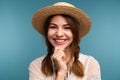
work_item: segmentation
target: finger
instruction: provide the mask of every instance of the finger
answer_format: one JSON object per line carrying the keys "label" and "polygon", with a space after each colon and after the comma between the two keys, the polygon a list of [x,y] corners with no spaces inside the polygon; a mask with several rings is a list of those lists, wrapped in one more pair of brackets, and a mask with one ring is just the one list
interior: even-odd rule
{"label": "finger", "polygon": [[59,50],[59,51],[56,52],[58,53],[53,54],[52,58],[58,61],[63,59],[63,61],[65,57],[65,53],[63,51]]}
{"label": "finger", "polygon": [[61,55],[61,50],[55,50],[52,56],[54,58],[58,56],[60,53]]}
{"label": "finger", "polygon": [[53,54],[54,56],[57,55],[61,54],[62,51],[64,51],[64,49],[59,47],[56,47],[54,53]]}
{"label": "finger", "polygon": [[64,50],[64,48],[62,47],[55,47],[55,51],[60,50]]}
{"label": "finger", "polygon": [[62,50],[60,53],[62,53],[55,56],[55,57],[57,60],[58,61],[64,61],[65,59],[65,54]]}
{"label": "finger", "polygon": [[55,47],[55,50],[52,56],[53,59],[58,61],[62,61],[60,60],[65,61],[65,53],[63,48],[61,47]]}

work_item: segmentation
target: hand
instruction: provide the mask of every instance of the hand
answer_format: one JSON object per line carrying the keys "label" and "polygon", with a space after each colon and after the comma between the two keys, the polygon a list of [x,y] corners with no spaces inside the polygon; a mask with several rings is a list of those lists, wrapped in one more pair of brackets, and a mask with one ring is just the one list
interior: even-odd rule
{"label": "hand", "polygon": [[65,76],[67,71],[67,65],[65,64],[67,64],[66,60],[66,56],[64,48],[60,47],[55,47],[54,54],[53,52],[52,58],[54,62],[55,66],[56,67],[58,71],[57,74],[59,73],[61,76],[61,74]]}

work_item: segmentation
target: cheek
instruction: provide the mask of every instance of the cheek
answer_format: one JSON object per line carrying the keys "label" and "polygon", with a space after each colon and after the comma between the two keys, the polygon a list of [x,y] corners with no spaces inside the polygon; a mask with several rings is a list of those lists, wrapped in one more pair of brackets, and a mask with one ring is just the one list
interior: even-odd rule
{"label": "cheek", "polygon": [[50,30],[48,30],[47,36],[48,34],[48,38],[49,42],[53,37],[54,35],[54,31]]}
{"label": "cheek", "polygon": [[49,38],[52,34],[52,31],[50,30],[49,29],[47,34]]}
{"label": "cheek", "polygon": [[67,32],[67,34],[69,37],[69,38],[73,40],[73,35],[71,31],[69,32]]}

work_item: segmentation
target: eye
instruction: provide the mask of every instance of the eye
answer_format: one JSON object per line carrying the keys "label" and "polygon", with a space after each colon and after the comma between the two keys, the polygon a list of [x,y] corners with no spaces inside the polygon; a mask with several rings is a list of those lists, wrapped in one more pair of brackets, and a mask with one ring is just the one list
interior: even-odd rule
{"label": "eye", "polygon": [[58,28],[54,25],[49,25],[49,28],[53,29]]}
{"label": "eye", "polygon": [[64,29],[71,29],[71,26],[70,25],[66,25],[65,24]]}

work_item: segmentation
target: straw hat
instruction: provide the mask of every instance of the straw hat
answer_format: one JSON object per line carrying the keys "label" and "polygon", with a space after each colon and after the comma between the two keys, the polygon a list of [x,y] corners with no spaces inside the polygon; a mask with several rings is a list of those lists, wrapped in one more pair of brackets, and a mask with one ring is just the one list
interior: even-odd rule
{"label": "straw hat", "polygon": [[34,14],[32,19],[32,23],[34,27],[37,31],[43,35],[44,35],[44,23],[48,16],[49,18],[50,15],[59,14],[65,14],[71,16],[77,20],[80,24],[80,31],[79,29],[80,33],[79,36],[82,37],[88,33],[91,27],[91,22],[89,18],[86,13],[85,13],[81,10],[77,8],[71,4],[64,2],[58,2],[52,5],[53,6],[48,6],[41,9]]}

